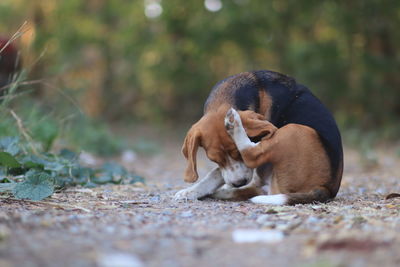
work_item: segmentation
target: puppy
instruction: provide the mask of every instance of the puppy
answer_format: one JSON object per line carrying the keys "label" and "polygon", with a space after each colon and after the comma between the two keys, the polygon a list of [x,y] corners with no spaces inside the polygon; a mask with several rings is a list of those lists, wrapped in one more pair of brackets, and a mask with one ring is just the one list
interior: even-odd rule
{"label": "puppy", "polygon": [[325,202],[335,197],[339,189],[343,170],[343,153],[340,133],[332,115],[316,97],[305,87],[286,75],[266,70],[237,74],[217,83],[212,90],[205,104],[203,117],[190,128],[184,141],[182,152],[189,162],[183,179],[188,182],[195,182],[198,178],[196,163],[197,147],[203,147],[208,158],[219,165],[193,186],[175,193],[175,200],[201,199],[206,196],[229,200],[240,200],[251,199],[254,203],[285,205],[301,204],[316,202]]}

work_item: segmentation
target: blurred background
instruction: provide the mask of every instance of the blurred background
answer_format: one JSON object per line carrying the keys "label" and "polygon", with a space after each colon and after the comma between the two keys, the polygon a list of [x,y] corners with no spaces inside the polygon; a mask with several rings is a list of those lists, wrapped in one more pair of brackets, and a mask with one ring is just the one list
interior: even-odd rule
{"label": "blurred background", "polygon": [[[121,140],[113,137],[112,132],[116,129],[131,132],[142,125],[184,130],[201,116],[203,104],[212,86],[218,81],[230,75],[249,70],[268,69],[287,74],[308,87],[332,110],[347,140],[351,142],[378,140],[395,141],[400,131],[399,117],[400,113],[400,0],[306,0],[204,0],[193,1],[179,0],[70,0],[66,1],[46,0],[37,1],[19,0],[1,0],[0,5],[0,34],[4,41],[20,30],[21,34],[0,55],[0,66],[11,58],[20,65],[6,70],[0,67],[8,81],[3,83],[2,96],[2,107],[15,111],[33,136],[50,146],[60,136],[79,147],[99,153],[111,153],[122,147]],[[18,126],[8,112],[2,112],[0,131],[2,135],[12,135]],[[137,149],[152,150],[152,142],[136,142]],[[18,57],[12,56],[12,48],[18,51]],[[18,74],[9,75],[9,69]]]}

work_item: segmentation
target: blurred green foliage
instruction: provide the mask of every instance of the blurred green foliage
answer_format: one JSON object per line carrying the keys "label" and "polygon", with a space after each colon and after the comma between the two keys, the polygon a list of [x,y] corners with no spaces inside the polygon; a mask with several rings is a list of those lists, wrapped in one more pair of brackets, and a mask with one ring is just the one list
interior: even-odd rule
{"label": "blurred green foliage", "polygon": [[[124,150],[132,149],[133,145],[128,143],[125,139],[114,136],[106,123],[93,119],[88,118],[82,114],[69,118],[63,118],[61,113],[54,111],[50,112],[39,104],[33,105],[32,100],[26,99],[18,99],[15,112],[23,124],[24,129],[37,147],[46,152],[51,151],[55,146],[66,146],[78,151],[86,151],[101,156],[113,156]],[[21,136],[21,131],[15,118],[11,115],[8,107],[0,107],[0,137],[9,136]]]}
{"label": "blurred green foliage", "polygon": [[[25,19],[31,24],[31,31],[21,38],[20,44],[26,64],[33,61],[45,50],[44,57],[32,68],[31,79],[46,78],[54,80],[59,87],[73,92],[85,112],[91,116],[113,120],[123,118],[157,121],[191,121],[201,114],[203,103],[211,88],[217,81],[235,73],[256,69],[269,69],[288,74],[307,86],[333,110],[339,122],[345,126],[355,126],[371,129],[397,121],[400,114],[400,30],[400,0],[304,0],[214,0],[206,2],[222,7],[213,13],[205,8],[204,1],[164,0],[127,1],[119,0],[71,0],[65,1],[47,0],[37,1],[15,0],[4,0],[0,2],[1,32],[11,35]],[[48,100],[55,97],[54,91],[41,85],[36,97]]]}

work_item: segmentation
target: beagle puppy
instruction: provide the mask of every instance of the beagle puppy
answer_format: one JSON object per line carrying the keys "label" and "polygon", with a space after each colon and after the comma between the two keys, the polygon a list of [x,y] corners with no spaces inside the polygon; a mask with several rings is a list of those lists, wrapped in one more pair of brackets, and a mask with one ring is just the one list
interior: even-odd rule
{"label": "beagle puppy", "polygon": [[196,182],[198,178],[196,163],[196,156],[199,146],[203,147],[208,158],[219,165],[193,185],[176,193],[175,200],[189,200],[200,199],[208,196],[219,199],[230,200],[250,200],[255,203],[265,204],[286,205],[303,204],[315,202],[325,202],[335,197],[339,189],[343,170],[343,151],[340,133],[332,115],[322,103],[304,86],[298,83],[292,78],[276,72],[265,70],[246,72],[229,77],[216,84],[212,90],[205,104],[203,117],[190,128],[184,141],[182,152],[189,162],[183,178],[187,182]]}

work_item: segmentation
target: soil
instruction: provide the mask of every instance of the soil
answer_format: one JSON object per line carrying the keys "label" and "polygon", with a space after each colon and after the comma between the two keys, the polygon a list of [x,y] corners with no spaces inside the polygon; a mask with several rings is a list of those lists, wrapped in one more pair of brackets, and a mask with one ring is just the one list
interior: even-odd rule
{"label": "soil", "polygon": [[[400,159],[394,148],[375,150],[373,159],[350,149],[345,149],[345,170],[341,188],[337,198],[330,203],[289,206],[263,206],[245,202],[231,202],[208,199],[189,202],[173,202],[173,196],[178,190],[188,186],[181,178],[186,163],[180,153],[180,145],[165,145],[160,153],[150,156],[138,155],[125,165],[146,178],[146,184],[112,186],[107,185],[92,189],[82,188],[71,188],[55,194],[50,198],[40,202],[19,201],[2,196],[0,205],[0,266],[211,266],[400,266],[400,197],[386,198],[389,193],[400,193]],[[245,229],[256,230],[256,237],[266,237],[262,241],[256,242],[233,239],[233,234]],[[199,171],[203,176],[212,166],[202,154],[199,158]]]}

